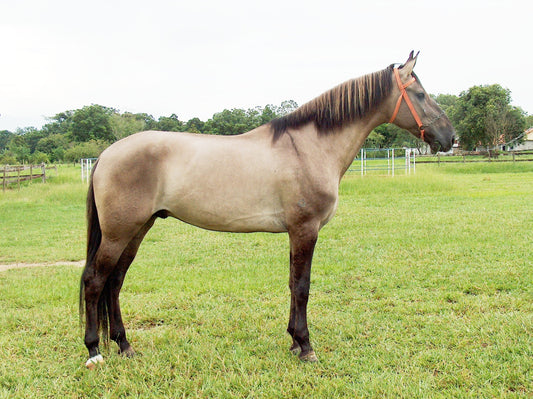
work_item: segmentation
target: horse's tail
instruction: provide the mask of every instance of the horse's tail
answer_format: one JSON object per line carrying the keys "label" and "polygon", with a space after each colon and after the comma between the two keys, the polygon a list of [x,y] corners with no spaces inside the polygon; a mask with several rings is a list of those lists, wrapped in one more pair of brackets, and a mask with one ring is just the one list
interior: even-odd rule
{"label": "horse's tail", "polygon": [[[79,311],[81,324],[84,324],[85,290],[84,278],[88,275],[94,273],[94,263],[96,255],[101,243],[102,235],[94,194],[93,181],[94,172],[97,166],[98,162],[97,160],[92,170],[88,191],[86,204],[87,224],[87,246],[86,263],[81,277],[79,299]],[[108,326],[108,311],[109,307],[107,303],[108,296],[105,291],[108,284],[100,296],[98,304],[98,324],[103,333],[105,338],[107,338]]]}

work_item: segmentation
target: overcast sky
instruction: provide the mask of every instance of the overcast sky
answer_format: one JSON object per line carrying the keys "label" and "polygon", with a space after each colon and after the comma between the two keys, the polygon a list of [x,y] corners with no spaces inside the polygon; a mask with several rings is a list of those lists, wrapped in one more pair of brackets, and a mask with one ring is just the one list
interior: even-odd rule
{"label": "overcast sky", "polygon": [[149,113],[156,118],[174,113],[183,121],[196,117],[205,120],[223,109],[246,108],[275,104],[291,99],[302,104],[341,82],[406,60],[410,50],[420,50],[416,71],[428,92],[458,95],[472,86],[497,83],[511,90],[514,104],[533,115],[533,30],[531,21],[533,6],[531,0],[402,0],[299,1],[209,0],[90,0],[0,0],[0,130],[32,126],[39,127],[57,113],[97,103],[124,111]]}

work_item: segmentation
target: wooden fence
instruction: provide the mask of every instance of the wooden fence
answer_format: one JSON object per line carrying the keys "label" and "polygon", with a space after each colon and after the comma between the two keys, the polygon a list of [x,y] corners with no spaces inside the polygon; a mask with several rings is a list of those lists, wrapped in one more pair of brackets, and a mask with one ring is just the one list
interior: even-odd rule
{"label": "wooden fence", "polygon": [[36,179],[42,179],[43,184],[47,179],[46,172],[53,169],[57,172],[57,166],[48,166],[44,164],[39,165],[23,165],[11,166],[7,165],[0,168],[0,178],[2,181],[2,189],[4,192],[9,184],[17,184],[20,190],[20,182]]}

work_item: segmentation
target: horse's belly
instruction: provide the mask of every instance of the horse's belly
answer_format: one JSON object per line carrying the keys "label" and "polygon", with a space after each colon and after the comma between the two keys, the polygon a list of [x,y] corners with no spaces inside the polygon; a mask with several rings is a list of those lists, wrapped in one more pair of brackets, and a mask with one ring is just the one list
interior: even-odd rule
{"label": "horse's belly", "polygon": [[281,212],[262,210],[236,212],[233,210],[229,210],[223,206],[206,206],[207,204],[197,202],[193,205],[177,204],[168,210],[171,216],[190,224],[209,230],[231,232],[269,232],[278,233],[287,231]]}
{"label": "horse's belly", "polygon": [[168,187],[161,204],[172,216],[185,222],[206,229],[219,231],[238,232],[282,232],[286,231],[283,209],[278,200],[279,196],[265,185],[250,189],[236,178],[232,184],[228,181],[225,185],[205,184],[199,179],[195,180],[195,184],[191,184]]}

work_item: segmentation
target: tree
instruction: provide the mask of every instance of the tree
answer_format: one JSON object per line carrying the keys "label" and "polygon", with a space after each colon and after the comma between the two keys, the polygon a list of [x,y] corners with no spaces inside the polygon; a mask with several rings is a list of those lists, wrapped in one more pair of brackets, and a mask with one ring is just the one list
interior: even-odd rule
{"label": "tree", "polygon": [[530,128],[533,127],[533,115],[529,115],[525,117],[526,121],[526,128]]}
{"label": "tree", "polygon": [[373,130],[369,135],[365,141],[363,145],[363,148],[382,148],[382,146],[385,141],[385,137],[381,134]]}
{"label": "tree", "polygon": [[115,141],[115,137],[111,125],[110,119],[115,110],[111,108],[93,104],[93,105],[84,107],[75,111],[72,116],[69,131],[72,138],[75,142],[86,142],[90,140],[103,140],[111,143]]}
{"label": "tree", "polygon": [[165,116],[160,117],[158,121],[156,126],[156,130],[167,131],[174,131],[178,132],[184,130],[184,126],[183,122],[179,120],[178,116],[175,114],[173,114],[169,117],[163,117]]}
{"label": "tree", "polygon": [[228,110],[226,109],[221,112],[214,114],[213,117],[206,122],[206,131],[211,134],[222,135],[234,135],[243,133],[249,130],[249,117],[243,109],[236,109]]}
{"label": "tree", "polygon": [[29,148],[31,153],[35,152],[39,141],[45,137],[48,136],[48,132],[44,130],[39,130],[35,128],[31,127],[29,128],[25,128],[21,134],[23,134],[25,139],[25,141]]}
{"label": "tree", "polygon": [[0,151],[2,151],[6,149],[8,143],[14,134],[7,130],[4,130],[0,131]]}
{"label": "tree", "polygon": [[135,133],[147,130],[146,114],[134,114],[126,112],[122,114],[115,112],[110,117],[110,123],[113,133],[115,139],[119,140]]}
{"label": "tree", "polygon": [[278,112],[279,108],[273,105],[266,105],[261,111],[259,118],[259,125],[265,124],[280,116]]}
{"label": "tree", "polygon": [[25,163],[29,161],[29,157],[31,153],[30,149],[25,140],[24,136],[22,134],[18,134],[13,136],[8,144],[8,154],[15,158],[17,162],[21,163]]}
{"label": "tree", "polygon": [[46,136],[54,134],[61,134],[65,135],[69,133],[71,129],[72,117],[75,111],[67,111],[60,113],[56,114],[54,117],[48,118],[49,122],[43,126],[42,130],[46,132]]}
{"label": "tree", "polygon": [[458,98],[458,96],[449,94],[439,94],[437,95],[431,95],[431,96],[448,116],[452,111],[453,113],[453,109],[456,105]]}
{"label": "tree", "polygon": [[49,136],[41,139],[38,143],[36,147],[36,152],[41,152],[47,155],[50,161],[55,162],[62,161],[64,154],[65,150],[68,146],[68,141],[65,135],[59,134],[53,134]]}
{"label": "tree", "polygon": [[204,133],[205,123],[198,118],[196,117],[191,119],[185,124],[185,131],[195,133]]}
{"label": "tree", "polygon": [[42,152],[38,151],[35,152],[29,156],[29,162],[32,164],[34,164],[49,163],[49,160],[50,162],[48,155]]}
{"label": "tree", "polygon": [[68,162],[77,162],[81,159],[86,158],[97,158],[101,153],[108,145],[108,142],[104,141],[90,140],[90,141],[82,143],[77,144],[65,151],[64,160]]}
{"label": "tree", "polygon": [[279,117],[284,116],[294,111],[298,108],[298,105],[296,101],[292,100],[286,100],[281,103],[281,106],[276,108],[276,113],[278,118]]}
{"label": "tree", "polygon": [[214,114],[212,118],[205,123],[204,128],[204,133],[223,135],[234,135],[243,133],[251,130],[269,122],[274,119],[287,114],[293,111],[297,108],[297,103],[291,100],[282,102],[280,107],[270,104],[264,107],[259,107],[251,108],[246,110],[242,109],[234,109],[230,110],[226,109],[221,112]]}
{"label": "tree", "polygon": [[368,137],[363,146],[367,148],[397,148],[401,147],[416,148],[421,148],[424,144],[419,140],[404,130],[392,124],[384,124],[375,128]]}
{"label": "tree", "polygon": [[475,86],[466,91],[461,93],[449,115],[459,136],[462,147],[468,150],[472,150],[479,146],[493,147],[516,138],[523,132],[525,125],[524,111],[510,105],[511,97],[510,91],[497,84],[487,86]]}
{"label": "tree", "polygon": [[14,165],[18,163],[16,158],[11,152],[6,150],[0,156],[0,164],[3,165]]}

